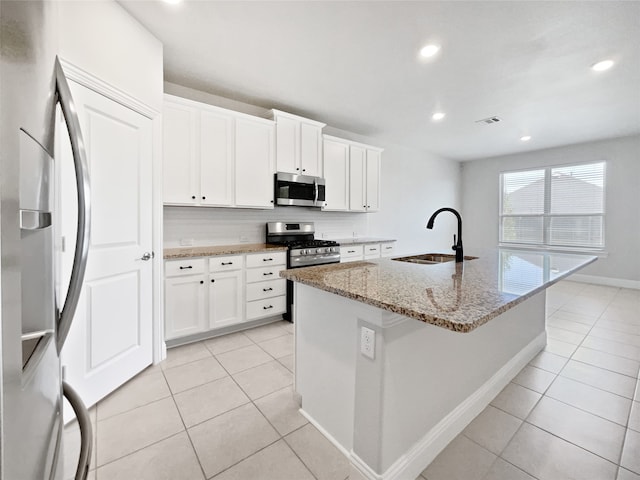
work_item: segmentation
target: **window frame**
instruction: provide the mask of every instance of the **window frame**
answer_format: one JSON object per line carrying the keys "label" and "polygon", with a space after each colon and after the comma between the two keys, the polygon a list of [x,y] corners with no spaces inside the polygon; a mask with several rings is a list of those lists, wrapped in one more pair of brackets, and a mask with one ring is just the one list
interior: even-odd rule
{"label": "window frame", "polygon": [[[592,160],[578,163],[569,163],[540,166],[533,166],[525,168],[510,170],[503,170],[499,172],[499,187],[498,242],[499,246],[517,249],[522,249],[565,252],[582,252],[596,254],[600,256],[606,256],[606,200],[607,160]],[[551,214],[551,190],[552,170],[556,168],[575,167],[595,164],[603,164],[602,209],[602,214],[585,213],[559,214]],[[503,214],[504,184],[504,174],[535,171],[536,170],[544,170],[544,205],[542,214]],[[558,245],[550,243],[551,227],[551,219],[563,217],[602,217],[602,246],[592,247],[583,245],[577,246]],[[542,219],[542,243],[535,243],[512,242],[503,240],[503,218],[518,218],[529,217]]]}

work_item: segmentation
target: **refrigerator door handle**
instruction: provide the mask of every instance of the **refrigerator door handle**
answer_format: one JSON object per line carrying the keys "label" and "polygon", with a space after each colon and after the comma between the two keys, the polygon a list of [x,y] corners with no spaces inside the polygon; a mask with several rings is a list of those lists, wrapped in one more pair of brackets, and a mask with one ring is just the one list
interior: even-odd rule
{"label": "refrigerator door handle", "polygon": [[61,351],[69,331],[78,303],[83,283],[86,268],[89,245],[90,213],[90,194],[88,170],[85,149],[76,108],[71,93],[69,86],[58,58],[56,57],[55,63],[56,83],[56,101],[59,102],[67,125],[71,146],[76,175],[77,199],[78,212],[75,254],[66,297],[59,316],[57,340],[57,350]]}
{"label": "refrigerator door handle", "polygon": [[89,413],[86,407],[78,394],[67,382],[63,381],[63,394],[73,409],[77,419],[80,430],[81,440],[80,453],[76,472],[74,480],[86,480],[90,465],[92,445],[92,426]]}

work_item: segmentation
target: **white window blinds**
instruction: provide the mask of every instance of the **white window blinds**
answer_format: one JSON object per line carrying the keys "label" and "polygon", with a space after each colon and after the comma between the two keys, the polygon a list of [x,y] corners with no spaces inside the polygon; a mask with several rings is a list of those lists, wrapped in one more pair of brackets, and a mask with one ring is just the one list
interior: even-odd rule
{"label": "white window blinds", "polygon": [[604,248],[604,214],[605,162],[567,166],[512,172],[501,173],[500,243],[579,248]]}

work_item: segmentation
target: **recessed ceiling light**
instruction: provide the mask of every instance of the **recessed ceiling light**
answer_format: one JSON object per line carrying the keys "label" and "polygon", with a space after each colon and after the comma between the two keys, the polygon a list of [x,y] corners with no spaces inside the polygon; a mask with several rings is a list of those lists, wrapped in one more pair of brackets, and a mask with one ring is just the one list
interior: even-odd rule
{"label": "recessed ceiling light", "polygon": [[604,71],[609,69],[614,65],[614,61],[612,60],[604,60],[594,64],[591,66],[592,70],[600,72],[600,71]]}
{"label": "recessed ceiling light", "polygon": [[432,119],[435,121],[439,121],[443,119],[445,117],[445,113],[439,112],[437,112],[432,115]]}
{"label": "recessed ceiling light", "polygon": [[430,44],[425,46],[420,50],[420,52],[421,56],[427,58],[434,56],[440,49],[440,45]]}
{"label": "recessed ceiling light", "polygon": [[530,140],[531,140],[532,137],[528,135],[525,135],[520,138],[521,141],[526,142]]}

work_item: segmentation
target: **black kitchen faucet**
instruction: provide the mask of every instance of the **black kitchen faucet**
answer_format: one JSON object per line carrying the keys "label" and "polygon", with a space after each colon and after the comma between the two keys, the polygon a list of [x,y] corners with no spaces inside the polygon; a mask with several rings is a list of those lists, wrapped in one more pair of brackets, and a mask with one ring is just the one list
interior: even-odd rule
{"label": "black kitchen faucet", "polygon": [[456,236],[454,233],[454,244],[451,248],[456,252],[455,256],[456,256],[455,262],[463,262],[464,257],[463,256],[462,231],[462,220],[460,215],[455,209],[447,207],[439,209],[433,213],[429,220],[426,226],[427,229],[433,229],[434,221],[437,215],[444,211],[448,211],[453,213],[457,217],[458,225],[457,242],[456,240]]}

